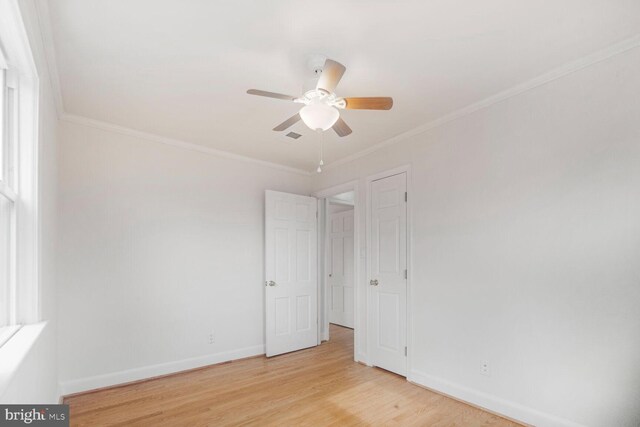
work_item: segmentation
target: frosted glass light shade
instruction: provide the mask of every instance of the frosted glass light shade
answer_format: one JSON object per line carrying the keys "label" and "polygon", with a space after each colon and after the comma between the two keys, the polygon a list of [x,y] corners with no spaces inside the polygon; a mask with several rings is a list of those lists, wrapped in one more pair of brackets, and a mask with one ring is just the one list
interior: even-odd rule
{"label": "frosted glass light shade", "polygon": [[339,113],[336,108],[325,104],[317,103],[308,105],[302,108],[299,113],[304,123],[313,130],[321,129],[321,130],[325,131],[332,127],[335,124],[339,117]]}

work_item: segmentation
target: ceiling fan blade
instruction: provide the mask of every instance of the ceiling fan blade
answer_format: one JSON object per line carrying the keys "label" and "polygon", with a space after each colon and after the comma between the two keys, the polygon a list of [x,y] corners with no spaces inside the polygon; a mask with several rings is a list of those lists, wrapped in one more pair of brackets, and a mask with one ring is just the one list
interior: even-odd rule
{"label": "ceiling fan blade", "polygon": [[296,123],[297,123],[301,118],[298,112],[296,114],[285,121],[274,128],[272,129],[275,131],[283,131],[290,127]]}
{"label": "ceiling fan blade", "polygon": [[321,89],[325,90],[330,93],[333,93],[336,87],[343,75],[346,69],[344,65],[330,59],[327,59],[323,67],[322,72],[317,84],[316,89]]}
{"label": "ceiling fan blade", "polygon": [[352,130],[341,117],[336,122],[332,127],[332,129],[336,132],[338,136],[343,137],[348,135],[352,133]]}
{"label": "ceiling fan blade", "polygon": [[393,105],[393,99],[390,97],[358,97],[354,98],[343,98],[346,102],[345,109],[357,109],[380,110],[390,110]]}
{"label": "ceiling fan blade", "polygon": [[297,98],[292,96],[283,94],[276,93],[265,91],[253,89],[249,89],[246,93],[253,95],[268,97],[285,100],[293,101]]}

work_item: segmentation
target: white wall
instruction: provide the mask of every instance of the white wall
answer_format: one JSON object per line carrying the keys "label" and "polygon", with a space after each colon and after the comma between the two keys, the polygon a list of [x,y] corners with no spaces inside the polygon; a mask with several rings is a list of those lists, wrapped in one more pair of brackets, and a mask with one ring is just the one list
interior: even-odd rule
{"label": "white wall", "polygon": [[[410,200],[413,222],[412,246],[413,254],[410,351],[412,359],[409,379],[536,425],[638,426],[640,420],[640,49],[634,49],[516,96],[336,168],[328,168],[313,182],[316,191],[359,178],[363,190],[366,176],[408,163],[412,169]],[[482,360],[490,361],[491,377],[479,374]],[[360,301],[364,301],[366,274],[359,285]],[[366,211],[362,208],[360,222],[364,231]],[[362,190],[360,201],[366,204]]]}
{"label": "white wall", "polygon": [[40,255],[40,291],[41,319],[47,321],[46,326],[21,364],[7,388],[0,397],[1,403],[58,403],[58,387],[56,345],[56,315],[55,262],[57,179],[57,120],[51,87],[43,52],[37,18],[32,0],[21,0],[19,3],[40,79],[39,115],[40,119],[39,139],[39,197],[41,250]]}
{"label": "white wall", "polygon": [[[60,375],[64,394],[261,353],[264,345],[263,303],[264,189],[270,189],[308,195],[312,186],[310,177],[257,164],[218,157],[78,124],[62,122],[60,151],[59,254]],[[215,333],[215,344],[209,344],[210,333]]]}

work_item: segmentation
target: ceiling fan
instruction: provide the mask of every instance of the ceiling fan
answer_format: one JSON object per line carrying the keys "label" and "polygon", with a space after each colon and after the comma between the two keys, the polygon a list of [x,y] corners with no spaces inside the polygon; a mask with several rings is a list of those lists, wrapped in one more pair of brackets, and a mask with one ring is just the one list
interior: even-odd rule
{"label": "ceiling fan", "polygon": [[313,71],[319,76],[315,88],[307,91],[300,97],[298,97],[254,89],[248,89],[247,94],[269,97],[304,104],[300,111],[273,129],[275,131],[283,131],[301,120],[312,130],[325,131],[332,128],[341,138],[352,133],[351,129],[340,116],[339,109],[390,110],[394,102],[391,97],[355,97],[343,98],[336,95],[334,91],[346,69],[344,65],[327,58],[323,66]]}

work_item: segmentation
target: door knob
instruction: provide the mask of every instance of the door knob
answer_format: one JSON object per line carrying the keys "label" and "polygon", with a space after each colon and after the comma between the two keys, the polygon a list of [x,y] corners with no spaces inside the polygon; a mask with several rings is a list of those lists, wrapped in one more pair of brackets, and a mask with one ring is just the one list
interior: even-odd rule
{"label": "door knob", "polygon": [[379,284],[377,279],[374,279],[370,280],[370,285],[373,286],[378,286],[378,284]]}
{"label": "door knob", "polygon": [[276,286],[276,282],[272,281],[269,281],[264,284],[267,286],[272,286],[270,287]]}

